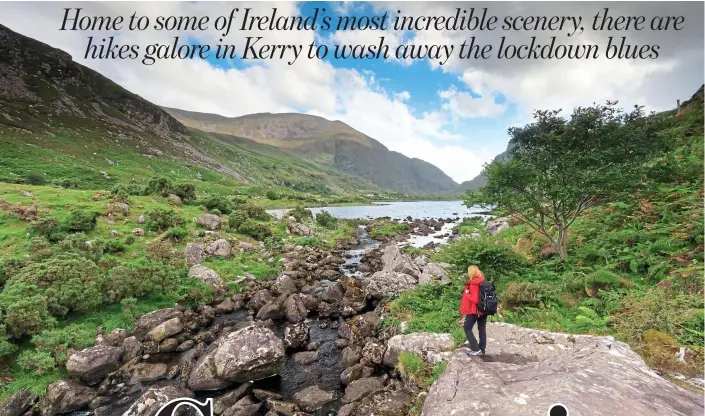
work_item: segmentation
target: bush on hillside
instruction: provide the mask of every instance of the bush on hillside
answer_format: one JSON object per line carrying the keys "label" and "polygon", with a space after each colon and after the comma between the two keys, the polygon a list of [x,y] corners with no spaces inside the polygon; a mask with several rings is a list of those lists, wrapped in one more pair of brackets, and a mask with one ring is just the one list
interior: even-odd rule
{"label": "bush on hillside", "polygon": [[162,232],[172,227],[180,227],[186,224],[186,220],[175,212],[174,209],[157,207],[146,213],[146,228],[151,231]]}
{"label": "bush on hillside", "polygon": [[170,239],[173,241],[179,241],[185,238],[188,234],[187,230],[185,228],[181,227],[172,227],[167,230],[165,234],[165,237]]}
{"label": "bush on hillside", "polygon": [[501,277],[511,275],[516,273],[523,269],[527,264],[525,259],[515,252],[507,245],[497,243],[490,238],[464,238],[444,247],[435,256],[437,260],[451,264],[462,273],[465,273],[470,265],[477,265],[482,271],[487,279],[495,281]]}
{"label": "bush on hillside", "polygon": [[76,189],[80,188],[81,184],[81,180],[80,180],[76,178],[65,178],[58,180],[56,183],[57,185],[67,189]]}
{"label": "bush on hillside", "polygon": [[186,274],[183,269],[167,265],[160,262],[151,261],[146,258],[142,258],[134,261],[119,263],[108,272],[105,290],[105,295],[108,302],[114,303],[126,298],[140,298],[154,294],[161,293],[165,294],[176,289],[181,275]]}
{"label": "bush on hillside", "polygon": [[247,235],[259,241],[262,241],[273,234],[271,230],[266,224],[259,223],[252,219],[247,219],[241,223],[237,229],[238,232],[242,234]]}
{"label": "bush on hillside", "polygon": [[174,186],[172,190],[175,195],[179,196],[184,203],[190,202],[196,200],[196,188],[194,184],[185,183],[183,184],[178,184]]}
{"label": "bush on hillside", "polygon": [[231,213],[228,219],[228,224],[231,229],[237,231],[242,224],[248,219],[259,220],[268,220],[269,216],[263,208],[250,204],[242,204],[235,211]]}
{"label": "bush on hillside", "polygon": [[98,213],[93,211],[76,210],[72,212],[66,220],[64,224],[67,230],[71,232],[83,232],[91,230],[96,226],[97,222]]}
{"label": "bush on hillside", "polygon": [[28,226],[28,231],[31,235],[36,236],[43,237],[51,241],[53,235],[59,228],[59,223],[55,218],[49,217],[44,218],[39,218],[31,222]]}
{"label": "bush on hillside", "polygon": [[268,190],[266,193],[266,197],[270,200],[275,200],[279,199],[279,197],[277,193],[273,190]]}
{"label": "bush on hillside", "polygon": [[151,177],[146,186],[145,191],[146,195],[158,195],[163,197],[167,197],[171,193],[174,186],[171,181],[167,178],[161,177]]}
{"label": "bush on hillside", "polygon": [[202,205],[205,206],[212,214],[212,211],[217,210],[221,213],[226,215],[231,213],[235,208],[234,204],[229,199],[222,195],[211,195],[203,201]]}
{"label": "bush on hillside", "polygon": [[36,173],[32,173],[27,175],[25,179],[25,183],[32,185],[42,185],[46,184],[46,179],[44,175]]}
{"label": "bush on hillside", "polygon": [[328,212],[324,210],[317,214],[316,215],[316,223],[320,226],[327,228],[334,228],[337,223],[337,218]]}
{"label": "bush on hillside", "polygon": [[13,337],[19,338],[25,335],[32,335],[39,334],[43,329],[53,327],[57,322],[50,314],[47,306],[49,301],[38,286],[33,284],[20,283],[6,285],[0,295],[0,308],[2,311],[2,320],[8,334]]}

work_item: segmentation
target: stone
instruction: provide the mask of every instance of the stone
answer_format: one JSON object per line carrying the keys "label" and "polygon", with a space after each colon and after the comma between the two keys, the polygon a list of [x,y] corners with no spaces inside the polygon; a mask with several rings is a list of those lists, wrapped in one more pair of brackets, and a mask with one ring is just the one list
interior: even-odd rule
{"label": "stone", "polygon": [[110,238],[112,238],[114,239],[119,237],[120,235],[118,231],[116,230],[111,230],[109,233]]}
{"label": "stone", "polygon": [[171,205],[177,206],[181,206],[182,205],[182,201],[180,197],[177,195],[173,194],[169,194],[167,200],[168,198],[168,203]]}
{"label": "stone", "polygon": [[341,384],[346,385],[350,384],[350,383],[363,377],[363,368],[360,364],[356,364],[346,368],[341,374],[340,377]]}
{"label": "stone", "polygon": [[142,341],[150,331],[159,325],[173,318],[181,318],[184,314],[175,308],[166,308],[164,309],[160,309],[146,314],[137,319],[135,323],[134,328],[131,335]]}
{"label": "stone", "polygon": [[376,299],[381,299],[397,297],[400,293],[412,289],[418,281],[410,275],[402,273],[387,271],[380,271],[371,275],[360,277],[366,296]]}
{"label": "stone", "polygon": [[299,410],[294,403],[286,402],[273,399],[269,398],[266,402],[267,408],[281,415],[288,416],[293,416]]}
{"label": "stone", "polygon": [[151,331],[147,333],[146,338],[147,340],[159,342],[167,338],[177,334],[183,330],[183,326],[179,317],[174,317],[154,327]]}
{"label": "stone", "polygon": [[384,248],[381,260],[382,260],[383,266],[382,271],[398,273],[402,273],[410,276],[417,280],[421,273],[419,268],[407,254],[403,253],[399,247],[395,244],[389,244]]}
{"label": "stone", "polygon": [[12,395],[0,405],[0,415],[7,416],[22,416],[37,398],[29,389],[22,389]]}
{"label": "stone", "polygon": [[160,408],[172,400],[179,398],[194,398],[194,393],[187,389],[178,385],[168,385],[161,387],[151,387],[122,414],[122,416],[152,416],[156,415]]}
{"label": "stone", "polygon": [[298,235],[303,236],[314,236],[316,235],[313,229],[303,224],[295,222],[289,222],[286,227],[289,233]]}
{"label": "stone", "polygon": [[293,398],[294,403],[301,409],[306,412],[313,412],[319,409],[325,405],[333,401],[335,397],[333,393],[320,389],[318,386],[314,385],[294,393]]}
{"label": "stone", "polygon": [[80,379],[89,384],[97,383],[106,375],[118,368],[123,351],[122,347],[102,346],[93,346],[70,355],[66,363],[66,368],[69,375]]}
{"label": "stone", "polygon": [[424,266],[423,271],[419,277],[418,284],[425,284],[433,282],[439,282],[445,284],[450,283],[450,279],[448,278],[446,270],[437,263],[429,263]]}
{"label": "stone", "polygon": [[206,284],[212,286],[215,290],[216,294],[222,294],[226,292],[221,278],[215,271],[200,264],[192,266],[189,270],[188,275],[190,277],[196,278],[202,281]]}
{"label": "stone", "polygon": [[192,266],[200,264],[205,260],[205,252],[203,244],[197,243],[189,243],[184,250],[184,257],[188,266]]}
{"label": "stone", "polygon": [[96,393],[93,389],[79,384],[73,381],[61,380],[51,384],[47,387],[46,394],[41,403],[41,411],[43,416],[52,416],[69,412],[87,407],[96,395]]}
{"label": "stone", "polygon": [[175,338],[168,338],[159,343],[159,352],[175,352],[180,344],[179,340]]}
{"label": "stone", "polygon": [[[643,360],[625,344],[606,336],[572,335],[519,327],[502,323],[487,323],[489,355],[468,357],[463,350],[456,351],[450,357],[445,371],[430,389],[422,410],[424,416],[447,415],[458,409],[473,409],[479,413],[513,416],[524,415],[545,415],[551,405],[558,402],[566,406],[572,415],[636,415],[645,416],[670,415],[691,416],[705,412],[702,394],[695,394],[669,382],[647,367]],[[481,388],[467,389],[468,380]]]}
{"label": "stone", "polygon": [[168,370],[168,366],[163,363],[138,363],[130,362],[121,367],[119,371],[129,374],[130,378],[129,383],[134,384],[144,382],[149,382],[159,380],[166,377]]}
{"label": "stone", "polygon": [[113,202],[115,203],[109,203],[106,207],[109,214],[118,214],[124,216],[128,216],[129,214],[129,205],[125,203],[117,202]]}
{"label": "stone", "polygon": [[208,353],[201,356],[194,365],[189,375],[187,383],[189,389],[196,391],[200,391],[219,390],[228,387],[232,384],[230,381],[219,378],[217,372],[214,360],[214,357],[216,350],[213,350]]}
{"label": "stone", "polygon": [[202,214],[197,217],[197,224],[210,230],[217,230],[220,226],[220,220],[219,216],[212,214]]}
{"label": "stone", "polygon": [[283,342],[271,330],[256,325],[252,325],[230,333],[216,341],[218,345],[213,358],[217,373],[219,378],[235,382],[240,382],[256,380],[277,374],[284,359],[285,353]]}
{"label": "stone", "polygon": [[362,355],[373,363],[376,364],[382,364],[386,348],[383,344],[372,341],[367,342],[362,350]]}
{"label": "stone", "polygon": [[343,349],[342,354],[342,365],[346,368],[358,363],[362,357],[362,349],[357,346],[348,346]]}
{"label": "stone", "polygon": [[376,416],[405,416],[409,414],[413,403],[413,398],[407,391],[386,389],[369,395],[356,404],[353,415],[369,415],[373,414]]}
{"label": "stone", "polygon": [[256,403],[252,401],[249,397],[245,396],[225,411],[221,416],[253,416],[257,414],[259,410],[262,406],[262,403]]}
{"label": "stone", "polygon": [[493,235],[505,230],[509,228],[510,226],[509,222],[504,218],[499,218],[497,219],[488,221],[485,226],[485,230],[488,234]]}
{"label": "stone", "polygon": [[296,293],[298,290],[296,285],[294,281],[289,276],[285,275],[280,275],[272,286],[272,289],[276,292],[280,294],[289,294]]}
{"label": "stone", "polygon": [[195,343],[195,341],[190,339],[185,341],[178,345],[176,349],[177,352],[183,352],[189,350],[194,347]]}
{"label": "stone", "polygon": [[[366,377],[368,378],[363,378],[353,381],[346,387],[344,396],[341,401],[345,404],[357,401],[384,388],[384,384],[381,379],[374,377]],[[446,414],[451,414],[450,412]]]}
{"label": "stone", "polygon": [[421,332],[402,335],[395,335],[387,341],[387,349],[384,355],[383,361],[386,366],[394,367],[398,361],[398,354],[401,352],[411,352],[421,357],[428,362],[433,365],[440,363],[447,354],[447,352],[455,348],[455,342],[452,335],[448,333],[441,334]]}
{"label": "stone", "polygon": [[306,343],[308,339],[309,335],[309,328],[308,324],[304,323],[298,323],[300,324],[287,325],[284,332],[284,343],[286,347],[295,349],[300,347]]}
{"label": "stone", "polygon": [[253,294],[250,300],[247,305],[250,310],[256,311],[263,307],[266,304],[273,301],[274,299],[272,295],[269,290],[265,289],[261,289]]}
{"label": "stone", "polygon": [[246,242],[239,242],[238,247],[239,251],[241,252],[255,250],[256,248],[253,244]]}
{"label": "stone", "polygon": [[212,242],[206,247],[205,252],[210,255],[224,257],[229,258],[231,255],[231,247],[230,243],[226,240],[222,238]]}
{"label": "stone", "polygon": [[301,322],[307,317],[308,311],[305,306],[303,302],[298,294],[291,294],[286,300],[284,306],[286,313],[286,317],[289,322],[294,323]]}
{"label": "stone", "polygon": [[259,400],[262,401],[266,401],[271,398],[271,399],[278,400],[282,399],[283,396],[280,394],[266,390],[260,389],[253,389],[252,392],[255,397]]}
{"label": "stone", "polygon": [[231,312],[236,309],[235,307],[235,303],[231,298],[227,298],[220,303],[215,307],[216,313],[227,313]]}
{"label": "stone", "polygon": [[134,228],[131,232],[132,235],[138,237],[146,235],[144,229],[140,228]]}
{"label": "stone", "polygon": [[368,312],[349,319],[339,326],[338,332],[340,336],[349,340],[350,342],[355,343],[376,335],[376,331],[380,321],[379,317],[373,312]]}
{"label": "stone", "polygon": [[136,337],[132,336],[125,339],[122,344],[124,352],[123,351],[122,361],[126,362],[131,360],[142,355],[142,343],[139,342]]}
{"label": "stone", "polygon": [[304,351],[293,354],[293,359],[296,364],[303,365],[309,365],[318,360],[319,359],[319,355],[317,351]]}
{"label": "stone", "polygon": [[272,301],[264,305],[257,313],[256,318],[260,320],[278,320],[284,318],[285,315],[280,304],[276,301]]}
{"label": "stone", "polygon": [[142,224],[144,224],[146,220],[145,216],[143,215],[139,215],[137,219],[137,223]]}
{"label": "stone", "polygon": [[[213,409],[213,413],[216,415],[220,415],[237,403],[244,397],[245,397],[253,385],[250,383],[244,383],[234,390],[227,393],[218,397],[214,398]],[[248,398],[249,404],[253,404]]]}
{"label": "stone", "polygon": [[127,333],[124,329],[116,328],[104,337],[103,341],[103,345],[113,346],[117,347],[122,345],[124,341],[127,337]]}

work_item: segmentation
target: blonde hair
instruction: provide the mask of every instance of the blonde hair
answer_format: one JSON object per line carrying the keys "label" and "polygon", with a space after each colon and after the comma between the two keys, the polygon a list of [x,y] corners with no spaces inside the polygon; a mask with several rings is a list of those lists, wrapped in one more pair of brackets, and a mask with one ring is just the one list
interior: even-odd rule
{"label": "blonde hair", "polygon": [[472,279],[476,277],[480,277],[484,278],[484,275],[476,265],[472,265],[468,267],[468,275],[470,279]]}

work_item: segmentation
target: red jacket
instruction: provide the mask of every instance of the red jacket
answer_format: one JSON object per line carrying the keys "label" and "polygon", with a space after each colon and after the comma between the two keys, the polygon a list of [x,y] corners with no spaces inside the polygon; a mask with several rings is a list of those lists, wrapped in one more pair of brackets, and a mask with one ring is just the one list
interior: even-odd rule
{"label": "red jacket", "polygon": [[481,277],[476,277],[465,282],[465,288],[461,302],[460,313],[464,315],[475,315],[482,316],[482,312],[478,313],[477,308],[479,301],[479,284],[486,280]]}

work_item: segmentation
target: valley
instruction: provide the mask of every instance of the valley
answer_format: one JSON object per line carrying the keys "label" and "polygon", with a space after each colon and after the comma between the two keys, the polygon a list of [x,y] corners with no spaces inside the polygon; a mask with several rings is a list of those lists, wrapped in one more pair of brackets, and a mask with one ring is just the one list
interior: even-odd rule
{"label": "valley", "polygon": [[[65,53],[0,26],[0,415],[151,416],[169,400],[181,397],[213,398],[215,415],[444,415],[458,409],[480,409],[511,416],[542,412],[557,400],[582,413],[637,413],[646,415],[703,413],[703,364],[703,86],[677,109],[633,119],[639,125],[614,123],[614,133],[628,142],[649,139],[661,147],[629,167],[643,171],[637,192],[614,192],[611,199],[587,209],[566,227],[562,252],[550,238],[559,221],[543,230],[511,210],[511,203],[485,211],[490,192],[513,198],[528,175],[531,158],[512,150],[528,135],[516,135],[494,165],[477,178],[459,185],[434,165],[388,150],[382,143],[341,122],[303,114],[253,114],[234,118],[156,106],[74,61]],[[468,357],[459,308],[469,265],[478,265],[497,290],[502,308],[488,320],[488,355]],[[481,392],[457,387],[471,379],[487,385]],[[572,125],[559,133],[570,144]],[[587,178],[574,188],[594,186]]]}

